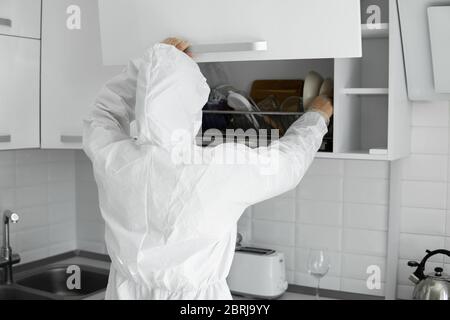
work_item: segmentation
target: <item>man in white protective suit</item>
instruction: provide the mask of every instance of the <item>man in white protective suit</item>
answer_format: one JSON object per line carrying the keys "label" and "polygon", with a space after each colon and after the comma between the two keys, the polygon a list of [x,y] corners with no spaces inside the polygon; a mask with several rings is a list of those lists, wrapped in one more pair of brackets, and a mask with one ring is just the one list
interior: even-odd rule
{"label": "man in white protective suit", "polygon": [[[196,145],[195,136],[201,127],[202,109],[207,102],[210,90],[197,64],[185,52],[189,44],[171,37],[163,43],[155,45],[146,52],[144,57],[130,63],[124,72],[107,83],[99,94],[93,110],[84,123],[84,150],[92,161],[99,194],[100,209],[106,224],[106,245],[112,261],[106,299],[232,299],[226,280],[234,254],[238,220],[246,208],[251,205],[289,191],[297,186],[314,158],[327,131],[327,124],[333,112],[331,101],[324,97],[318,97],[307,112],[293,124],[282,138],[266,147],[252,149],[242,144],[226,143],[206,149]],[[135,119],[137,124],[137,137],[130,137],[130,123]],[[246,161],[228,161],[236,156]]]}

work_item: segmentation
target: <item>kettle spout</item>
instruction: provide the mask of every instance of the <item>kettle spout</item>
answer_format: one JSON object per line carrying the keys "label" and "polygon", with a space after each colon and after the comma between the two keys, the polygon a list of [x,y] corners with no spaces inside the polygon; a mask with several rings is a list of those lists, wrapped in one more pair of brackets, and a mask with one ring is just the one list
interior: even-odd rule
{"label": "kettle spout", "polygon": [[415,284],[417,284],[421,281],[420,280],[414,273],[410,275],[408,279]]}

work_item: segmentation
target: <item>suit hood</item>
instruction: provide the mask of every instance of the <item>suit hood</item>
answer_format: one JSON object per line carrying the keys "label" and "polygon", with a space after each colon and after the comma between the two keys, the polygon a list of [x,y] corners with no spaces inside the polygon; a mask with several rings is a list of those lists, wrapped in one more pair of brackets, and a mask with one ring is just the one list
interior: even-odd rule
{"label": "suit hood", "polygon": [[189,143],[194,143],[193,139],[201,127],[202,115],[202,110],[208,99],[210,91],[205,78],[193,59],[173,46],[164,44],[155,44],[146,54],[144,61],[140,67],[137,84],[136,109],[137,134],[138,142],[143,144],[148,143],[170,148],[177,144],[180,136],[190,135]]}

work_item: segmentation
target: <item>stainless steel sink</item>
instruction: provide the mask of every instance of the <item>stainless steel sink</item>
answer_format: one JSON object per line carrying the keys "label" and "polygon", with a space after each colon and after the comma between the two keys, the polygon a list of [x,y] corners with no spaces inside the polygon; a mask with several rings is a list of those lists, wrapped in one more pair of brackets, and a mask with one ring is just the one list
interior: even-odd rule
{"label": "stainless steel sink", "polygon": [[107,285],[109,272],[107,270],[86,266],[79,265],[81,271],[80,274],[80,289],[72,289],[68,288],[67,281],[71,274],[67,272],[69,265],[55,265],[41,268],[22,275],[16,281],[18,285],[50,293],[64,299],[82,299],[101,291],[105,290]]}
{"label": "stainless steel sink", "polygon": [[37,293],[18,286],[12,285],[2,285],[4,286],[0,286],[0,300],[52,300],[49,296]]}

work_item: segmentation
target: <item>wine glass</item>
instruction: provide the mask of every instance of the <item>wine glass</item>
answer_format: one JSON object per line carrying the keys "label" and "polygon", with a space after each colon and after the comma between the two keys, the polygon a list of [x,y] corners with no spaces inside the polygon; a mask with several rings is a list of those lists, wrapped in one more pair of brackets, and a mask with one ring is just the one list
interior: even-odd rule
{"label": "wine glass", "polygon": [[319,298],[320,282],[321,278],[325,276],[328,272],[331,266],[330,262],[330,258],[327,250],[322,249],[311,249],[309,251],[307,265],[307,269],[310,275],[317,279],[316,296],[317,301]]}

